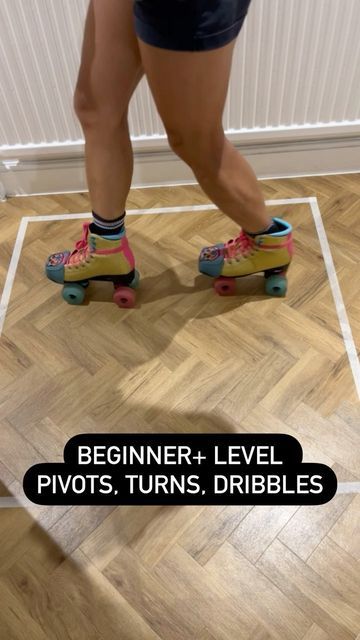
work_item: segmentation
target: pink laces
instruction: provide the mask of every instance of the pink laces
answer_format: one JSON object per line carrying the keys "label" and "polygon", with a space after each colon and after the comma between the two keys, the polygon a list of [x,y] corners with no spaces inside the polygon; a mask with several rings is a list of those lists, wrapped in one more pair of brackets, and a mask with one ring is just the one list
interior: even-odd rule
{"label": "pink laces", "polygon": [[90,251],[90,249],[87,240],[88,235],[89,231],[89,223],[84,223],[83,228],[83,234],[81,239],[75,243],[75,248],[70,255],[68,259],[68,264],[77,264],[82,261],[86,259]]}
{"label": "pink laces", "polygon": [[223,250],[225,258],[233,259],[239,257],[246,257],[252,250],[254,246],[254,239],[243,231],[241,231],[239,236],[226,242]]}

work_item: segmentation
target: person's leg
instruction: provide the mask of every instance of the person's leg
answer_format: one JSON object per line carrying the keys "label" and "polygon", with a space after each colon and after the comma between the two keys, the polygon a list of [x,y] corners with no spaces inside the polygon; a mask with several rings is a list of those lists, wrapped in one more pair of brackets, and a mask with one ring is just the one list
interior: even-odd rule
{"label": "person's leg", "polygon": [[86,286],[89,280],[110,280],[115,284],[114,302],[123,307],[134,306],[136,294],[131,290],[137,286],[138,275],[135,269],[135,260],[127,239],[124,227],[125,205],[131,184],[133,168],[133,157],[127,117],[129,101],[143,73],[133,20],[133,0],[91,0],[86,21],[81,64],[74,99],[74,106],[84,132],[86,145],[86,169],[94,220],[92,224],[85,223],[81,240],[76,243],[75,249],[57,252],[49,256],[46,263],[46,274],[49,279],[64,285],[63,296],[70,304],[79,304],[84,300]]}
{"label": "person's leg", "polygon": [[179,51],[167,50],[150,45],[138,39],[143,65],[157,108],[165,126],[170,146],[192,169],[200,185],[215,204],[248,232],[253,233],[265,229],[271,225],[271,219],[266,209],[260,186],[252,169],[248,163],[225,137],[222,124],[222,116],[227,93],[234,45],[235,40],[223,47],[207,51]]}
{"label": "person's leg", "polygon": [[131,184],[133,169],[133,156],[127,117],[129,101],[143,73],[140,54],[133,24],[133,0],[91,0],[86,21],[80,68],[74,98],[74,107],[84,132],[85,140],[86,169],[88,185],[93,210],[104,219],[111,220],[120,216],[125,208],[125,204]]}

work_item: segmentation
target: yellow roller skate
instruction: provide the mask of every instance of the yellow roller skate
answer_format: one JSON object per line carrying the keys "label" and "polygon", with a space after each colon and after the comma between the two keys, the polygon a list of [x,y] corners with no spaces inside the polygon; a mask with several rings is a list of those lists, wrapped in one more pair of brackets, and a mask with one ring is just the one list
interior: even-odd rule
{"label": "yellow roller skate", "polygon": [[139,275],[135,268],[135,260],[124,231],[116,235],[101,236],[91,232],[89,223],[84,223],[83,228],[83,236],[76,244],[73,251],[68,250],[51,254],[46,262],[45,271],[48,278],[56,283],[63,284],[62,296],[69,304],[78,305],[82,303],[85,297],[85,291],[91,280],[112,282],[114,286],[113,300],[119,307],[130,308],[135,306],[135,291],[139,282]]}
{"label": "yellow roller skate", "polygon": [[214,289],[220,295],[234,295],[236,291],[236,278],[263,272],[265,277],[265,291],[267,295],[280,297],[286,295],[287,287],[286,273],[291,261],[293,252],[292,226],[287,222],[278,218],[273,218],[273,222],[277,225],[279,231],[267,234],[250,235],[242,230],[237,238],[230,240],[226,243],[203,248],[199,258],[199,271],[214,278]]}

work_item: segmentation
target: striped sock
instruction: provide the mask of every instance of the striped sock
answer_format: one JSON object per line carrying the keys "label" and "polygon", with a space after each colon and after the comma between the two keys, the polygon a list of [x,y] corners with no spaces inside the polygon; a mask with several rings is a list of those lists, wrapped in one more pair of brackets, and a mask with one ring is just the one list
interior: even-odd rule
{"label": "striped sock", "polygon": [[90,231],[95,234],[103,236],[110,235],[116,235],[123,231],[125,222],[125,218],[126,212],[124,211],[122,215],[115,219],[111,220],[107,220],[103,218],[93,211],[92,210],[93,217],[93,221],[90,226]]}

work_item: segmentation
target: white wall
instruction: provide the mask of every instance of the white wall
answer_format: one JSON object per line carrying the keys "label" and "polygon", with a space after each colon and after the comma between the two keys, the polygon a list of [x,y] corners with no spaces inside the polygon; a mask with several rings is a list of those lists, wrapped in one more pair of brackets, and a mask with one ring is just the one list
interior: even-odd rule
{"label": "white wall", "polygon": [[[246,22],[237,42],[228,97],[224,114],[224,126],[229,136],[249,158],[260,176],[360,170],[360,0],[253,0]],[[9,193],[80,189],[85,188],[81,157],[83,151],[82,133],[72,110],[72,95],[78,68],[87,0],[0,0],[0,179]],[[168,152],[163,127],[154,105],[146,80],[143,79],[132,101],[130,111],[130,127],[136,154],[134,184],[192,179],[188,169]],[[156,154],[155,166],[149,151]]]}

